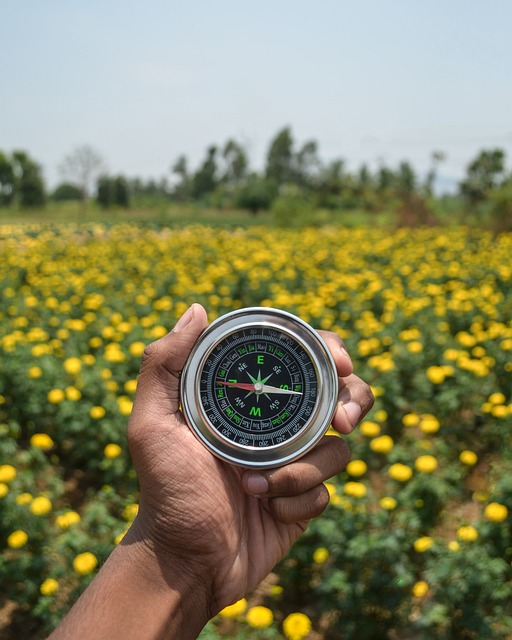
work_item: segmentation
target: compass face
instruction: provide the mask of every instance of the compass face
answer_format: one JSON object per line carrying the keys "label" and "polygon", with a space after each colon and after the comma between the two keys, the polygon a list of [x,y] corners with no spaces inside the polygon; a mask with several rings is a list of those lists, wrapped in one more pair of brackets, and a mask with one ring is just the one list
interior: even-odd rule
{"label": "compass face", "polygon": [[269,467],[281,465],[299,457],[309,450],[325,432],[332,418],[337,400],[337,376],[335,366],[327,347],[316,332],[299,318],[278,310],[265,308],[251,308],[234,312],[220,318],[203,333],[191,354],[183,371],[181,389],[183,411],[190,426],[203,443],[216,455],[229,462],[249,467]]}

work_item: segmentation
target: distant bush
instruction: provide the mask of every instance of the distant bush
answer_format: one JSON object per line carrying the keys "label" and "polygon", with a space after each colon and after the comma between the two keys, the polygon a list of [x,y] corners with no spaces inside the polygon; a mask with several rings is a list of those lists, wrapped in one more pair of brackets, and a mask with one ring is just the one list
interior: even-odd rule
{"label": "distant bush", "polygon": [[77,186],[71,183],[62,183],[57,186],[50,196],[51,200],[58,202],[67,201],[80,201],[82,198],[82,190]]}

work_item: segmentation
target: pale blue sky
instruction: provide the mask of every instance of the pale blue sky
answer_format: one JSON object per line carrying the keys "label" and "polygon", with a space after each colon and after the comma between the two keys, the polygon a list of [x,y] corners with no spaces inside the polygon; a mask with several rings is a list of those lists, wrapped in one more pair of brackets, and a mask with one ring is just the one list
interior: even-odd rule
{"label": "pale blue sky", "polygon": [[57,166],[78,145],[89,144],[102,154],[111,173],[158,178],[169,173],[170,164],[183,152],[195,168],[210,143],[222,144],[232,136],[246,145],[253,167],[260,168],[270,140],[282,126],[290,125],[298,144],[310,139],[318,140],[322,159],[344,158],[353,170],[365,161],[374,169],[380,158],[391,167],[408,158],[421,173],[428,169],[432,151],[444,150],[448,157],[440,171],[449,178],[460,179],[468,162],[482,148],[502,147],[512,168],[512,3],[508,0],[419,0],[314,0],[260,0],[256,3],[231,0],[175,0],[115,1],[27,0],[2,4],[0,28],[0,150],[26,149],[43,166],[50,185],[59,178]]}

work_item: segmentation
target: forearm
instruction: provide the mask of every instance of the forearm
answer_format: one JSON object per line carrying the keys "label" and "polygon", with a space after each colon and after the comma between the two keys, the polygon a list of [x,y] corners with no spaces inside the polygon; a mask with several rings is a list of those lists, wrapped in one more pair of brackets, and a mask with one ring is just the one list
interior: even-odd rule
{"label": "forearm", "polygon": [[84,592],[58,628],[52,634],[48,640],[194,640],[208,620],[208,595],[201,578],[190,575],[188,568],[173,562],[170,557],[165,561],[157,556],[140,538],[134,526],[122,542],[113,552],[92,583]]}

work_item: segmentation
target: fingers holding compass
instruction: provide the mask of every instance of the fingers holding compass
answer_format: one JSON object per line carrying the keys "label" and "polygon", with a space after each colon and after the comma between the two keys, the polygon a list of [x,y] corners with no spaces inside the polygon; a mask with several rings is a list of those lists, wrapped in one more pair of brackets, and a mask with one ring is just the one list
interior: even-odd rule
{"label": "fingers holding compass", "polygon": [[323,483],[344,469],[350,458],[349,446],[340,438],[325,435],[318,445],[299,460],[283,467],[267,470],[245,472],[242,481],[244,489],[248,494],[267,499],[269,509],[276,519],[286,524],[310,519],[321,514],[329,502],[328,493]]}
{"label": "fingers holding compass", "polygon": [[372,407],[374,402],[374,397],[369,385],[360,378],[354,374],[339,379],[339,384],[338,405],[332,421],[332,426],[339,432],[343,434],[350,434]]}
{"label": "fingers holding compass", "polygon": [[323,339],[332,355],[335,362],[337,371],[339,376],[342,377],[348,376],[353,373],[353,365],[350,357],[341,338],[336,333],[322,330],[317,332]]}
{"label": "fingers holding compass", "polygon": [[138,381],[138,387],[133,411],[148,416],[161,417],[154,415],[156,411],[163,412],[167,415],[175,413],[179,407],[179,373],[183,367],[191,349],[201,332],[207,324],[206,312],[200,304],[193,304],[182,316],[172,331],[146,347],[141,364]]}

